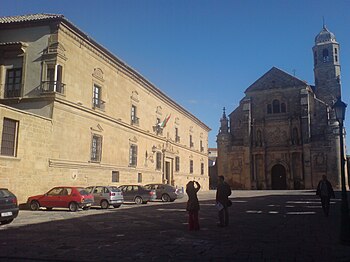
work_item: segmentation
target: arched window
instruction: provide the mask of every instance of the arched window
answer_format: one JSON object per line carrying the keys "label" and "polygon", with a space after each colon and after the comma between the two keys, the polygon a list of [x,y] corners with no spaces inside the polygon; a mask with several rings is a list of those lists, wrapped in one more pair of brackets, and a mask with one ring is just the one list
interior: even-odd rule
{"label": "arched window", "polygon": [[317,65],[317,53],[315,50],[314,55],[314,65]]}
{"label": "arched window", "polygon": [[272,106],[273,108],[273,113],[280,113],[280,102],[277,100],[273,100]]}
{"label": "arched window", "polygon": [[336,47],[334,51],[334,56],[335,62],[338,62],[338,51]]}
{"label": "arched window", "polygon": [[267,114],[271,114],[272,112],[272,108],[271,104],[268,104],[267,107]]}
{"label": "arched window", "polygon": [[323,49],[323,62],[328,62],[329,60],[329,54],[328,49]]}
{"label": "arched window", "polygon": [[281,103],[281,113],[285,113],[286,111],[286,107],[285,103]]}

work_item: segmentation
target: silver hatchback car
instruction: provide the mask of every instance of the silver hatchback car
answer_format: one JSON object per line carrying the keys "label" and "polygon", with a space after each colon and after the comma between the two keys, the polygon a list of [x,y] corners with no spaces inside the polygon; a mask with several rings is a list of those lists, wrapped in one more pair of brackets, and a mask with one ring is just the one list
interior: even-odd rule
{"label": "silver hatchback car", "polygon": [[119,208],[124,201],[123,193],[122,192],[119,188],[112,186],[91,186],[86,188],[86,190],[94,196],[94,201],[93,206],[101,206],[102,209],[106,209],[111,205],[115,208]]}

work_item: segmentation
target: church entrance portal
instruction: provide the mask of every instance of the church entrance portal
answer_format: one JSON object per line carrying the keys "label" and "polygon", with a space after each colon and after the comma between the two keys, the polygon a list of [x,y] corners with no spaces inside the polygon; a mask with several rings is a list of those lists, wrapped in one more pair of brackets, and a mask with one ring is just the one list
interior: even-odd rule
{"label": "church entrance portal", "polygon": [[287,189],[286,180],[286,171],[283,165],[278,164],[274,166],[273,165],[271,172],[271,185],[272,189],[277,190],[283,190]]}

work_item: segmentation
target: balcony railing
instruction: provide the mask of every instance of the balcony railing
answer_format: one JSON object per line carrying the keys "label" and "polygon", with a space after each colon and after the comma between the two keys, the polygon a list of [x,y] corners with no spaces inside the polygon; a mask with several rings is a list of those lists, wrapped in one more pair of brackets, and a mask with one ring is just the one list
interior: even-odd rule
{"label": "balcony railing", "polygon": [[55,81],[43,81],[41,84],[41,92],[44,93],[56,92],[62,94],[66,93],[65,92],[65,84],[61,82]]}
{"label": "balcony railing", "polygon": [[93,109],[97,109],[96,108],[101,110],[105,110],[105,101],[104,101],[100,99],[93,98],[92,105]]}
{"label": "balcony railing", "polygon": [[137,125],[138,127],[139,123],[139,118],[135,116],[134,115],[131,119],[131,124],[133,125]]}
{"label": "balcony railing", "polygon": [[153,131],[158,135],[163,135],[163,130],[157,123],[154,127],[153,125]]}
{"label": "balcony railing", "polygon": [[[19,97],[21,96],[21,92],[22,86],[21,84],[5,84],[4,89],[4,97],[7,98]],[[2,93],[2,90],[1,91]]]}

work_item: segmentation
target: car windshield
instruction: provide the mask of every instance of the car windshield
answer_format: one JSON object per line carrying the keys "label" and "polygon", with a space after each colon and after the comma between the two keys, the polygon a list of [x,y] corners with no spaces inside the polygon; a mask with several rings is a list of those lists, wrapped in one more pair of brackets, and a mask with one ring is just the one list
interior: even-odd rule
{"label": "car windshield", "polygon": [[81,195],[89,195],[89,192],[84,188],[77,188],[77,189]]}
{"label": "car windshield", "polygon": [[92,192],[93,188],[94,187],[88,187],[84,189],[90,193]]}
{"label": "car windshield", "polygon": [[120,192],[121,191],[120,188],[116,187],[110,187],[110,190],[114,192]]}
{"label": "car windshield", "polygon": [[0,197],[7,197],[12,196],[12,193],[6,189],[0,189]]}

